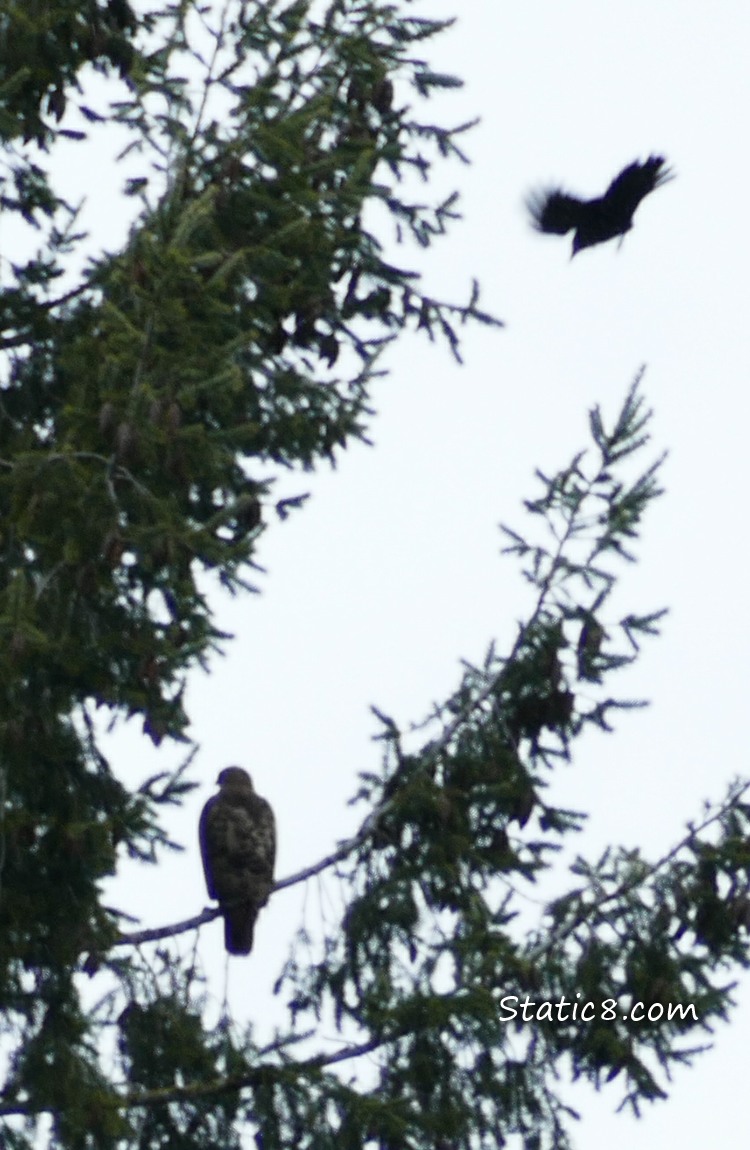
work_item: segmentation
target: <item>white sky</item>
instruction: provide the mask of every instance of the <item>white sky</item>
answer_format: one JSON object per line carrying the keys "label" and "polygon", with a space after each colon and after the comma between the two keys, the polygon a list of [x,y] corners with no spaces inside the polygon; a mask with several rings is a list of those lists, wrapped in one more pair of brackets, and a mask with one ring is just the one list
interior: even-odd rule
{"label": "white sky", "polygon": [[[354,828],[357,814],[345,807],[359,772],[379,763],[371,702],[408,725],[457,684],[461,657],[480,661],[493,637],[505,648],[528,601],[515,561],[500,558],[499,520],[525,531],[520,501],[538,493],[532,469],[557,470],[587,441],[587,411],[597,401],[613,417],[640,364],[647,363],[644,391],[655,412],[653,455],[669,447],[665,495],[647,518],[638,567],[626,571],[618,606],[638,611],[670,606],[662,639],[650,642],[636,668],[611,685],[623,694],[653,699],[650,710],[621,715],[614,736],[589,736],[558,780],[555,799],[591,812],[590,826],[574,846],[592,857],[609,842],[634,846],[657,858],[747,764],[740,734],[746,724],[748,647],[746,508],[750,290],[747,229],[750,8],[737,0],[714,7],[667,0],[621,4],[529,0],[521,6],[474,0],[455,27],[423,51],[435,68],[464,76],[466,89],[434,100],[436,123],[459,122],[480,113],[483,123],[462,141],[474,163],[445,173],[445,190],[460,187],[464,220],[428,255],[410,252],[404,263],[426,270],[426,291],[464,301],[473,274],[481,281],[484,305],[507,322],[505,330],[466,329],[463,368],[423,338],[406,338],[389,356],[390,377],[374,388],[373,450],[357,445],[342,455],[336,472],[287,481],[287,490],[314,492],[304,511],[266,531],[259,549],[262,595],[232,602],[218,599],[219,621],[238,637],[208,677],[195,675],[189,702],[201,751],[196,768],[206,785],[173,820],[187,853],[139,874],[121,898],[146,926],[187,918],[206,904],[195,831],[198,815],[220,768],[234,761],[247,766],[277,812],[280,834],[279,878],[315,861]],[[677,1074],[671,1099],[646,1109],[640,1122],[614,1112],[622,1094],[617,1080],[598,1097],[589,1088],[566,1091],[584,1117],[574,1133],[580,1150],[648,1150],[744,1147],[750,996],[743,986],[732,1025],[718,1030],[714,1050]],[[645,200],[619,253],[613,243],[569,259],[570,238],[540,237],[528,227],[522,199],[531,187],[556,181],[583,195],[600,193],[622,165],[663,151],[679,178]],[[281,892],[259,919],[253,956],[231,963],[230,988],[239,1013],[258,1019],[302,911],[304,893]],[[224,963],[218,922],[202,931],[201,950],[222,996]],[[135,759],[140,777],[147,751],[134,726],[116,742],[121,767]],[[458,0],[432,0],[414,7],[420,15],[453,15]],[[306,892],[311,923],[319,914],[319,887]],[[323,891],[329,908],[338,904],[335,881]]]}

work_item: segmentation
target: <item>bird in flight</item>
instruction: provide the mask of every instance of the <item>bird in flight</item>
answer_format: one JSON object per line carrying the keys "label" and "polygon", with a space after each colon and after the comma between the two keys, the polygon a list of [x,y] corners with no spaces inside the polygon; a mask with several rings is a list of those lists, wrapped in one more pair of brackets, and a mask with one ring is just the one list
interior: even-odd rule
{"label": "bird in flight", "polygon": [[562,235],[574,229],[572,255],[583,249],[619,236],[623,237],[633,227],[633,216],[642,199],[674,176],[663,157],[652,155],[643,163],[636,161],[624,168],[612,181],[604,194],[600,197],[589,200],[583,200],[568,194],[558,188],[538,191],[530,194],[526,201],[535,228],[540,232]]}

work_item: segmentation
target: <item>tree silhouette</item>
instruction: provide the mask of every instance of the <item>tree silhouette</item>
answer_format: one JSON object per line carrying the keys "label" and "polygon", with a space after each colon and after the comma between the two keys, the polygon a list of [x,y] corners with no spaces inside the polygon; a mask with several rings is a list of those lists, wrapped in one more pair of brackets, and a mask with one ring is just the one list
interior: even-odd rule
{"label": "tree silhouette", "polygon": [[633,227],[633,216],[638,206],[645,196],[672,178],[672,173],[664,167],[666,161],[660,156],[651,156],[644,163],[634,162],[622,170],[610,184],[603,196],[589,200],[582,200],[557,189],[535,192],[526,199],[536,229],[545,233],[562,235],[574,229],[572,255],[583,249],[623,235]]}
{"label": "tree silhouette", "polygon": [[[398,14],[391,3],[332,4],[311,14],[304,3],[179,4],[136,18],[125,0],[52,0],[47,5],[9,5],[0,20],[2,212],[34,229],[40,252],[25,261],[3,262],[0,319],[4,379],[0,391],[0,1059],[0,1141],[11,1150],[204,1150],[205,1146],[373,1150],[496,1147],[519,1133],[527,1150],[567,1146],[571,1114],[558,1093],[566,1070],[596,1083],[617,1077],[631,1106],[664,1094],[669,1071],[697,1050],[696,1036],[730,1008],[725,966],[748,961],[749,806],[739,785],[659,861],[614,847],[597,861],[576,860],[564,894],[544,903],[529,929],[516,913],[585,817],[550,802],[547,780],[591,725],[608,730],[618,710],[638,705],[608,693],[611,673],[633,661],[662,614],[613,616],[611,589],[658,487],[658,461],[633,478],[627,468],[648,442],[648,413],[635,386],[610,429],[597,409],[589,417],[594,450],[546,478],[526,508],[540,536],[505,531],[536,599],[510,650],[465,667],[453,693],[429,714],[419,747],[381,713],[382,771],[360,777],[358,833],[275,889],[332,875],[345,898],[340,918],[322,924],[319,948],[302,933],[278,978],[279,1029],[270,1043],[210,1010],[194,933],[220,910],[139,932],[101,891],[126,857],[148,867],[173,848],[163,815],[191,789],[191,749],[179,769],[126,785],[101,749],[98,720],[136,715],[152,744],[189,740],[184,681],[225,641],[204,593],[206,571],[232,593],[246,589],[262,533],[276,519],[267,470],[274,464],[305,470],[366,434],[381,348],[408,326],[443,336],[457,355],[460,321],[493,322],[476,307],[433,300],[416,274],[384,259],[383,237],[369,229],[368,203],[424,247],[447,228],[454,202],[412,201],[404,173],[431,176],[434,157],[459,153],[453,131],[421,121],[402,93],[456,85],[424,63],[425,42],[444,25]],[[125,186],[142,208],[123,247],[82,264],[76,212],[55,193],[45,166],[62,132],[73,142],[115,121],[128,132],[144,167]],[[111,109],[86,101],[87,63],[117,84]],[[602,1000],[662,1007],[647,1027],[626,1014],[601,1017]],[[598,1009],[593,1022],[538,1009],[577,994]],[[534,1004],[531,1024],[508,1013],[527,999]],[[283,521],[296,501],[276,506]]]}

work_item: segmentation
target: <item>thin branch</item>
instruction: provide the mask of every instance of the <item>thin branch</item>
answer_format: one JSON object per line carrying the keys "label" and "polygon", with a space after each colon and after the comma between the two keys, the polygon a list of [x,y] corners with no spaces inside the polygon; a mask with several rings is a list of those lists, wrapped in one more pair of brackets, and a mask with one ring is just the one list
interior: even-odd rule
{"label": "thin branch", "polygon": [[[527,635],[543,608],[551,588],[552,578],[558,567],[562,553],[572,533],[577,509],[568,516],[567,528],[558,544],[549,573],[542,583],[536,605],[528,623],[521,628],[511,651],[502,668],[489,683],[445,729],[439,739],[428,746],[431,752],[444,749],[468,718],[496,692],[525,641]],[[335,850],[315,863],[281,880],[273,886],[272,894],[312,878],[347,857],[366,841],[387,809],[395,800],[389,799],[367,815],[358,833],[341,842]],[[170,937],[196,929],[219,916],[222,912],[217,908],[207,908],[199,915],[168,926],[121,934],[114,946],[135,945]],[[583,503],[593,484],[593,479],[578,506]]]}
{"label": "thin branch", "polygon": [[585,922],[591,924],[594,917],[597,923],[607,916],[605,908],[653,878],[681,852],[695,842],[697,836],[723,817],[750,788],[750,780],[737,787],[732,787],[728,798],[719,808],[710,814],[697,826],[689,826],[688,833],[664,855],[648,867],[646,875],[641,871],[635,876],[625,879],[610,894],[598,896],[595,909],[590,903],[582,904],[579,913],[569,920],[564,920],[550,929],[543,932],[543,941],[529,952],[529,957],[535,959],[548,952],[550,944],[568,936]]}
{"label": "thin branch", "polygon": [[[222,909],[207,907],[200,914],[174,924],[155,928],[150,928],[137,932],[121,933],[115,942],[114,947],[127,945],[136,946],[146,942],[155,941],[197,929],[221,915]],[[342,859],[359,846],[369,833],[369,828],[366,832],[364,828],[357,835],[342,842],[336,850],[316,863],[277,882],[272,889],[272,894],[313,877]]]}
{"label": "thin branch", "polygon": [[[98,1099],[102,1108],[121,1110],[160,1106],[175,1102],[189,1102],[208,1097],[234,1092],[266,1082],[272,1077],[281,1078],[296,1077],[310,1071],[316,1071],[350,1059],[361,1057],[395,1041],[404,1035],[400,1034],[347,1046],[331,1054],[321,1054],[291,1065],[272,1066],[266,1065],[257,1067],[240,1074],[231,1075],[208,1082],[198,1082],[129,1094],[102,1096]],[[51,1106],[14,1103],[0,1106],[0,1117],[16,1115],[36,1115],[57,1112]]]}

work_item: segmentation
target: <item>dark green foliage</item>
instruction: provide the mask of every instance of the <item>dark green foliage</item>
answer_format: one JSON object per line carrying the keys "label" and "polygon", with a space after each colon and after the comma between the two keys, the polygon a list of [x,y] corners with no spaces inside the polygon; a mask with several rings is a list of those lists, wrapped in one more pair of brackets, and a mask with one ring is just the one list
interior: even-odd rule
{"label": "dark green foliage", "polygon": [[[281,981],[298,1027],[331,1014],[344,1033],[365,1034],[365,1047],[352,1044],[350,1057],[376,1047],[382,1054],[377,1082],[368,1089],[353,1086],[346,1102],[331,1091],[353,1146],[365,1146],[367,1130],[380,1146],[495,1148],[516,1132],[528,1148],[567,1147],[572,1114],[557,1096],[554,1076],[567,1068],[598,1086],[621,1075],[626,1101],[637,1111],[643,1101],[664,1096],[666,1074],[699,1051],[706,1031],[729,1010],[731,986],[721,972],[731,961],[747,964],[750,808],[741,801],[742,787],[662,861],[649,863],[634,852],[610,851],[594,865],[578,859],[571,891],[550,904],[529,930],[529,887],[540,883],[567,835],[580,829],[584,815],[550,805],[545,794],[549,772],[570,758],[573,741],[591,724],[609,730],[614,711],[640,704],[593,693],[592,683],[636,659],[640,635],[654,633],[659,614],[613,620],[607,612],[614,581],[612,559],[628,558],[645,508],[658,493],[656,464],[631,480],[622,472],[630,456],[645,445],[648,415],[634,386],[611,433],[596,410],[590,420],[598,457],[590,467],[582,454],[560,474],[542,478],[544,494],[526,507],[542,519],[550,538],[533,544],[516,532],[505,531],[539,597],[509,656],[489,652],[483,667],[467,667],[457,692],[429,717],[435,733],[417,752],[404,749],[406,738],[388,716],[380,716],[386,752],[382,777],[364,776],[358,798],[371,808],[360,833],[344,852],[338,868],[350,891],[341,925],[330,928],[319,964],[291,960]],[[607,619],[588,662],[582,664],[579,644],[582,619]],[[317,1125],[309,1145],[325,1144],[328,1122]],[[575,1012],[587,1004],[596,1013],[584,1023]],[[628,1016],[634,1006],[647,1020]]]}
{"label": "dark green foliage", "polygon": [[[451,206],[414,206],[402,180],[412,169],[427,177],[436,153],[458,155],[451,131],[412,120],[403,91],[427,65],[411,60],[413,43],[440,31],[439,23],[403,20],[382,4],[331,5],[312,18],[306,4],[242,2],[201,10],[203,41],[195,41],[197,7],[189,2],[149,14],[123,0],[5,4],[0,17],[0,210],[38,249],[13,263],[4,254],[0,298],[0,787],[0,1001],[9,1071],[0,1100],[3,1115],[52,1113],[56,1146],[236,1144],[234,1098],[217,1126],[213,1099],[183,1121],[167,1107],[136,1117],[115,1105],[100,1039],[121,1019],[119,1082],[150,1089],[245,1069],[219,1028],[223,1063],[216,1061],[181,959],[165,952],[159,975],[138,954],[112,950],[122,918],[102,903],[102,886],[124,856],[152,863],[172,844],[161,826],[161,809],[189,791],[185,769],[125,787],[100,751],[96,715],[139,717],[150,741],[186,740],[185,676],[223,642],[197,580],[207,570],[232,592],[245,588],[257,542],[271,515],[270,467],[311,468],[366,432],[377,357],[407,324],[443,331],[456,352],[452,318],[495,322],[478,311],[475,288],[466,308],[424,299],[417,274],[384,261],[379,238],[362,219],[366,204],[380,204],[419,244],[443,231]],[[123,181],[141,209],[124,244],[92,259],[69,287],[83,237],[77,212],[55,193],[47,167],[61,137],[71,149],[115,121],[124,129],[143,168]],[[110,988],[92,1014],[80,1007],[82,972]],[[87,63],[109,80],[108,102],[87,95]],[[25,1146],[38,1135],[13,1120],[1,1138]],[[162,1033],[163,1045],[137,1042],[144,1017]],[[280,519],[305,500],[302,494],[278,506]]]}
{"label": "dark green foliage", "polygon": [[[537,542],[506,532],[537,600],[511,651],[466,668],[455,692],[408,739],[382,714],[383,774],[363,777],[358,798],[368,810],[359,834],[307,873],[336,868],[346,907],[315,949],[302,935],[278,982],[290,1018],[266,1049],[224,1017],[211,1019],[196,961],[171,940],[196,922],[129,939],[101,890],[124,857],[150,864],[174,846],[162,826],[163,810],[189,792],[190,751],[180,768],[137,783],[120,781],[99,746],[99,719],[137,716],[151,741],[188,740],[184,681],[223,642],[198,580],[208,570],[232,593],[246,588],[259,538],[272,516],[272,467],[312,468],[367,432],[370,394],[384,347],[409,325],[444,338],[458,356],[457,321],[494,322],[479,310],[476,285],[463,308],[424,295],[418,272],[389,261],[371,219],[393,220],[397,239],[427,246],[456,214],[454,196],[432,206],[411,198],[410,176],[429,182],[435,156],[460,156],[455,130],[420,122],[408,101],[457,84],[417,57],[442,24],[409,16],[377,0],[321,4],[242,1],[204,10],[206,43],[192,44],[192,0],[148,15],[123,0],[6,3],[0,16],[0,210],[39,243],[36,255],[3,266],[0,317],[0,853],[0,1139],[10,1150],[239,1147],[374,1150],[494,1150],[516,1131],[528,1150],[567,1146],[570,1113],[557,1096],[555,1074],[566,1067],[595,1083],[620,1076],[631,1106],[664,1093],[664,1074],[730,1006],[729,965],[747,962],[750,809],[740,786],[658,864],[615,849],[594,864],[577,860],[570,889],[529,922],[528,888],[538,886],[583,815],[550,802],[549,773],[570,760],[574,740],[591,725],[609,731],[615,710],[641,705],[604,693],[608,674],[632,662],[663,613],[612,618],[613,562],[629,559],[645,508],[658,493],[655,466],[629,480],[629,458],[646,444],[648,415],[634,387],[611,433],[593,411],[594,466],[578,456],[525,507],[548,534]],[[142,168],[124,178],[124,193],[142,208],[124,244],[91,260],[72,287],[58,288],[81,246],[78,215],[51,189],[44,153],[115,121],[125,128]],[[578,993],[584,999],[696,1003],[697,1017],[578,1024],[541,1015],[531,1024],[503,1016],[504,996],[547,1002]],[[115,84],[108,108],[86,102],[86,62]],[[275,505],[280,520],[305,501],[301,494]],[[316,1040],[339,1028],[340,1045]]]}
{"label": "dark green foliage", "polygon": [[48,0],[30,4],[21,0],[6,0],[0,19],[0,60],[2,64],[0,139],[9,140],[20,134],[26,142],[33,139],[43,147],[56,132],[49,121],[52,117],[58,124],[63,119],[72,88],[77,88],[77,75],[84,64],[91,63],[101,71],[116,68],[122,76],[128,76],[133,63],[134,53],[131,37],[139,25],[128,0]]}

